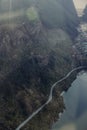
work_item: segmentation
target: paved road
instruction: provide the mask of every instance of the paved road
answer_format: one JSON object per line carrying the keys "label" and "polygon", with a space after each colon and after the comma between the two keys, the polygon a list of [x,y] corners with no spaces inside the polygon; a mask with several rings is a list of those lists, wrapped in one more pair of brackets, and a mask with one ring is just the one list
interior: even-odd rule
{"label": "paved road", "polygon": [[48,99],[46,102],[47,103],[45,103],[39,108],[34,112],[24,121],[15,129],[18,130],[19,130],[25,126],[32,118],[36,115],[47,105],[51,102],[52,98],[53,91],[55,86],[59,83],[63,81],[69,77],[74,71],[82,69],[87,68],[86,66],[81,66],[76,68],[75,68],[69,72],[66,76],[56,82],[52,85]]}

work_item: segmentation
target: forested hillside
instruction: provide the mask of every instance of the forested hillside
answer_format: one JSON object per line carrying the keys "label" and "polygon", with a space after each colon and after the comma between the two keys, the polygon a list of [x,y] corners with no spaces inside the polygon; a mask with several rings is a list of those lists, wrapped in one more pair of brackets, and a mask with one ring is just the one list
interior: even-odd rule
{"label": "forested hillside", "polygon": [[[9,4],[9,0],[0,0],[0,130],[13,130],[25,119],[42,104],[46,101],[52,84],[59,79],[65,75],[71,69],[72,59],[71,55],[72,49],[72,43],[73,45],[72,39],[74,40],[78,33],[76,29],[79,22],[75,8],[72,0],[12,0]],[[31,122],[31,125],[27,126],[26,130],[30,129],[31,130],[41,130],[41,124],[43,126],[42,130],[48,130],[51,123],[56,119],[55,114],[59,113],[59,112],[63,111],[64,105],[62,99],[59,95],[60,91],[55,95],[58,96],[58,101],[54,101],[54,105],[50,104],[50,108],[46,108],[45,112],[41,114],[41,119],[40,123],[38,115],[35,120]]]}

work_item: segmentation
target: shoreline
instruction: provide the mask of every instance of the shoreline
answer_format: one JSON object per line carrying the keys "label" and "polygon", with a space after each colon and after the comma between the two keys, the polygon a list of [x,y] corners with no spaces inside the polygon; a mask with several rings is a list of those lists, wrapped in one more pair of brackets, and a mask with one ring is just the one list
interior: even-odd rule
{"label": "shoreline", "polygon": [[[65,80],[69,78],[70,75],[74,72],[78,70],[82,70],[87,68],[86,66],[82,66],[75,68],[69,72],[66,76],[56,82],[52,85],[48,99],[46,102],[47,103],[45,103],[34,112],[24,121],[14,130],[19,130],[25,126],[34,116],[35,118],[35,114],[36,115],[46,106],[50,103],[53,98],[53,91],[56,86],[56,84],[57,86],[59,82],[60,83]],[[65,90],[64,89],[64,91],[65,91]]]}

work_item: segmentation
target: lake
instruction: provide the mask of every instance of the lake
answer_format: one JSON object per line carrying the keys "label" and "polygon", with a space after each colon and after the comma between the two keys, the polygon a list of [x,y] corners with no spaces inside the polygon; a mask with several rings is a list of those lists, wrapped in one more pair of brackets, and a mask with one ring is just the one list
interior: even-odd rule
{"label": "lake", "polygon": [[61,114],[61,116],[59,120],[54,124],[52,130],[87,130],[87,72],[83,72],[83,71],[79,73],[76,79],[72,84],[68,91],[65,93],[63,95],[65,106],[66,108],[63,114]]}

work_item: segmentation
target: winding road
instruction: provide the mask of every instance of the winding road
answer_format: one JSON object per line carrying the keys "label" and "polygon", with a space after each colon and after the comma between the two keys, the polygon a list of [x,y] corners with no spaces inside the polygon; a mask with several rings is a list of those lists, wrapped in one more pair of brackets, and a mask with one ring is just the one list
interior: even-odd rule
{"label": "winding road", "polygon": [[47,103],[45,103],[39,108],[34,112],[24,121],[14,130],[19,130],[23,127],[36,115],[47,105],[51,102],[52,98],[53,91],[55,86],[59,83],[63,81],[69,77],[74,71],[87,68],[86,66],[81,66],[76,68],[75,68],[69,72],[66,76],[56,82],[52,85],[48,99],[46,102]]}

